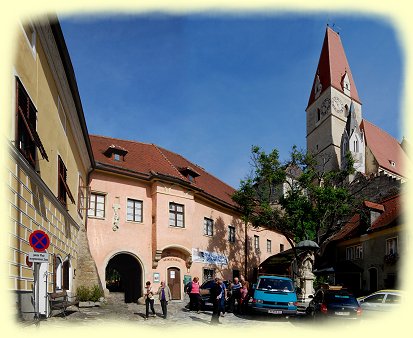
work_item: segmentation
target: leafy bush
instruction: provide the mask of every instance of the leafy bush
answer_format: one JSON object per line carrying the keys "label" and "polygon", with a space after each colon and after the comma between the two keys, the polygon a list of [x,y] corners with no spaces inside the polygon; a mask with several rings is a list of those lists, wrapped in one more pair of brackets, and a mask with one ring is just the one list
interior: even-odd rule
{"label": "leafy bush", "polygon": [[80,301],[89,301],[91,297],[91,292],[89,288],[83,285],[78,287],[76,292],[77,294],[77,299]]}
{"label": "leafy bush", "polygon": [[90,300],[95,302],[99,301],[100,298],[104,296],[104,294],[102,290],[100,289],[98,285],[94,285],[91,289],[90,292],[91,293]]}
{"label": "leafy bush", "polygon": [[100,289],[98,285],[94,285],[93,287],[79,286],[77,289],[77,297],[79,301],[91,301],[95,302],[99,301],[100,298],[104,296],[104,292]]}

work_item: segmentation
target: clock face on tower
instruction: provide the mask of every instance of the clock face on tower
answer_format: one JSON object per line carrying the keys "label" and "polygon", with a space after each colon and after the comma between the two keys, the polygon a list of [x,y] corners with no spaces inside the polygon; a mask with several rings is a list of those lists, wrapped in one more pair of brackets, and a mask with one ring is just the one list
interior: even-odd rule
{"label": "clock face on tower", "polygon": [[344,105],[342,101],[337,97],[333,97],[332,100],[332,105],[334,109],[337,113],[343,113],[344,109]]}
{"label": "clock face on tower", "polygon": [[322,115],[324,116],[325,115],[330,113],[330,110],[331,102],[329,98],[326,98],[323,102],[320,108],[321,114]]}

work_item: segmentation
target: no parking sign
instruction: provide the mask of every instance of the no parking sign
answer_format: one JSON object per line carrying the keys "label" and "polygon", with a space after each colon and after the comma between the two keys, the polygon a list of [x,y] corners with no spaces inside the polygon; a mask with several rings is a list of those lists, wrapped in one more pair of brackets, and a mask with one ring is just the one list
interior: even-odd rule
{"label": "no parking sign", "polygon": [[49,247],[50,241],[49,237],[45,232],[40,230],[36,230],[30,235],[29,239],[29,243],[32,248],[37,252],[43,252]]}

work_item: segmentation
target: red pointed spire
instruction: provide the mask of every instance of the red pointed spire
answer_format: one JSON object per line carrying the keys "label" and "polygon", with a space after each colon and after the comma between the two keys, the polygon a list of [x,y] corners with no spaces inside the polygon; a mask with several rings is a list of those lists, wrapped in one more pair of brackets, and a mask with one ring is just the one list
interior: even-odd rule
{"label": "red pointed spire", "polygon": [[314,80],[307,107],[311,105],[316,100],[314,87],[318,81],[317,75],[321,84],[321,92],[331,86],[344,93],[342,84],[346,73],[347,73],[349,79],[351,91],[350,95],[352,99],[360,103],[361,103],[353,78],[339,34],[337,33],[329,27],[327,27],[316,73],[314,77]]}

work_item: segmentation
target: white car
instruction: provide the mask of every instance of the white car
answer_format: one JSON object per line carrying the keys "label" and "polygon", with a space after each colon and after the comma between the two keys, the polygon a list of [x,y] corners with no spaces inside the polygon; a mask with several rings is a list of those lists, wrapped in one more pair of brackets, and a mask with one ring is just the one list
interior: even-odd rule
{"label": "white car", "polygon": [[395,309],[398,309],[403,299],[403,292],[399,290],[381,290],[373,293],[367,296],[357,298],[362,309],[364,314],[378,312],[391,311]]}

